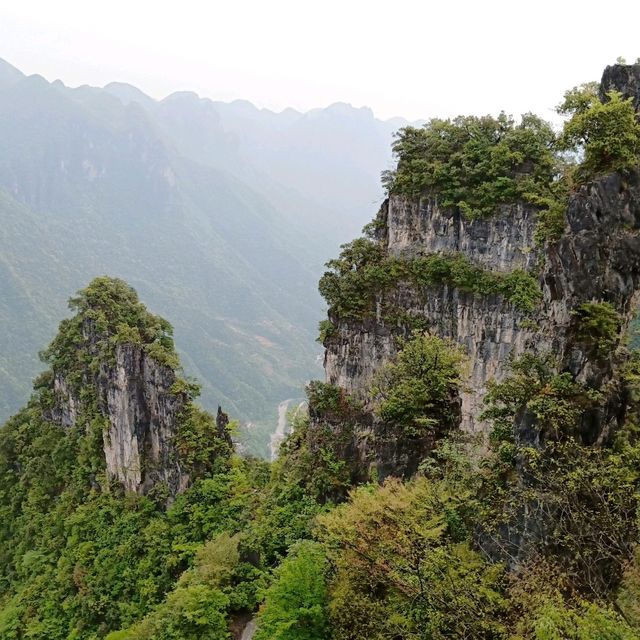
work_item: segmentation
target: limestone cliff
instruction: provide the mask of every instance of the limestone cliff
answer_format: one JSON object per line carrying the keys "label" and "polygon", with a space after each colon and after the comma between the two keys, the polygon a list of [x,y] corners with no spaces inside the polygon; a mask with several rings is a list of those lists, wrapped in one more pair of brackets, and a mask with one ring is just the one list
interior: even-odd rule
{"label": "limestone cliff", "polygon": [[[522,351],[539,337],[539,330],[530,323],[530,314],[519,311],[508,301],[497,295],[480,296],[445,286],[418,289],[402,281],[397,288],[380,294],[376,304],[402,310],[410,317],[423,319],[429,330],[436,331],[440,336],[453,338],[465,347],[473,367],[462,395],[462,428],[468,431],[483,430],[478,420],[484,385],[489,378],[501,375],[509,353],[514,349]],[[539,256],[534,244],[535,214],[530,208],[519,206],[504,209],[492,218],[468,221],[457,211],[442,211],[434,200],[428,198],[413,201],[395,195],[384,203],[378,215],[378,237],[388,255],[405,257],[433,253],[462,253],[487,269],[507,272],[517,268],[535,269]],[[327,381],[344,388],[347,392],[365,401],[374,372],[396,352],[396,338],[410,334],[411,325],[400,322],[388,323],[379,313],[376,320],[359,323],[333,318],[337,331],[326,341],[325,366]]]}
{"label": "limestone cliff", "polygon": [[632,98],[636,111],[640,111],[640,64],[626,65],[617,64],[606,67],[600,85],[600,98],[604,100],[608,92],[612,90],[620,92],[626,98]]}
{"label": "limestone cliff", "polygon": [[173,443],[176,433],[176,419],[183,407],[184,398],[171,392],[176,377],[173,370],[156,362],[135,345],[121,345],[116,348],[114,366],[105,368],[99,382],[100,404],[108,422],[108,427],[103,433],[104,448],[107,471],[110,477],[118,480],[126,490],[145,493],[158,482],[166,482],[171,494],[182,491],[190,480],[181,466]]}
{"label": "limestone cliff", "polygon": [[[93,282],[75,303],[79,315],[62,323],[60,333],[45,356],[52,365],[52,400],[45,417],[69,429],[88,430],[97,423],[101,433],[106,479],[122,486],[125,491],[146,494],[160,485],[172,497],[189,486],[193,466],[186,463],[187,446],[183,434],[191,429],[190,416],[196,409],[192,402],[193,388],[176,373],[177,359],[173,351],[169,324],[148,313],[124,282],[101,277]],[[223,449],[231,446],[226,416],[219,408],[217,421],[207,414],[204,423],[211,423],[211,442],[218,440]]]}
{"label": "limestone cliff", "polygon": [[[624,418],[623,391],[616,382],[614,347],[604,359],[580,333],[580,304],[610,302],[620,315],[620,337],[635,312],[640,284],[640,173],[603,176],[577,189],[570,195],[564,232],[559,240],[536,243],[537,207],[524,204],[500,207],[489,217],[468,219],[456,209],[440,207],[437,197],[410,198],[393,194],[383,204],[374,223],[375,237],[386,255],[404,259],[430,254],[461,255],[477,266],[494,273],[508,273],[521,268],[536,278],[542,293],[541,303],[525,312],[500,294],[482,295],[444,285],[418,286],[406,280],[375,293],[375,315],[363,318],[343,317],[333,309],[328,310],[333,329],[324,340],[326,381],[340,387],[364,404],[363,418],[355,429],[350,449],[355,452],[360,475],[373,465],[385,474],[411,474],[432,445],[428,439],[398,442],[399,435],[372,415],[371,384],[376,372],[397,353],[397,337],[407,337],[418,319],[425,330],[461,343],[469,356],[471,369],[466,385],[461,392],[461,430],[486,433],[488,426],[480,418],[487,382],[493,378],[500,380],[508,369],[509,359],[528,351],[557,356],[559,369],[568,371],[587,386],[606,389],[611,402],[584,417],[580,435],[587,443],[606,440],[613,426]],[[640,66],[617,66],[606,69],[601,86],[617,89],[640,105]],[[540,435],[524,419],[519,437],[535,442]]]}

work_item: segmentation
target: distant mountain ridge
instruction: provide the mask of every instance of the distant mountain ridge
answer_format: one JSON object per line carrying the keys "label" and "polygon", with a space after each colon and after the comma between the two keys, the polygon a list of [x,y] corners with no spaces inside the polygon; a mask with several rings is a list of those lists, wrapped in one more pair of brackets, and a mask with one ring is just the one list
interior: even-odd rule
{"label": "distant mountain ridge", "polygon": [[[266,177],[288,191],[279,203],[286,211],[288,200],[302,194],[309,208],[306,218],[313,218],[318,211],[327,216],[333,208],[327,204],[328,198],[341,202],[340,214],[347,210],[355,215],[356,219],[340,217],[339,222],[358,231],[367,220],[365,209],[371,207],[372,201],[363,201],[363,194],[373,194],[373,201],[381,201],[379,174],[391,164],[390,143],[393,133],[403,126],[413,124],[402,118],[378,120],[369,107],[356,108],[342,102],[304,112],[289,108],[279,112],[258,108],[246,100],[238,100],[228,103],[202,98],[194,92],[182,91],[173,93],[158,102],[132,85],[114,82],[105,86],[104,90],[118,98],[125,105],[138,104],[154,116],[155,121],[177,140],[180,152],[205,164],[257,182],[272,193],[274,185],[263,185]],[[296,215],[306,215],[295,205]]]}
{"label": "distant mountain ridge", "polygon": [[94,276],[108,274],[126,279],[146,298],[154,311],[172,318],[186,371],[203,381],[203,400],[210,408],[219,403],[235,417],[267,426],[276,422],[279,401],[299,396],[305,380],[315,375],[320,347],[313,341],[323,306],[315,288],[325,260],[367,221],[372,205],[383,199],[378,175],[391,161],[388,143],[399,123],[376,120],[370,110],[339,104],[301,114],[291,109],[276,114],[244,102],[219,103],[182,91],[157,102],[129,84],[111,83],[102,89],[87,86],[68,88],[62,82],[26,75],[0,60],[0,275],[0,384],[0,419],[4,419],[26,401],[31,380],[41,367],[32,354],[47,344],[65,310],[66,298]]}

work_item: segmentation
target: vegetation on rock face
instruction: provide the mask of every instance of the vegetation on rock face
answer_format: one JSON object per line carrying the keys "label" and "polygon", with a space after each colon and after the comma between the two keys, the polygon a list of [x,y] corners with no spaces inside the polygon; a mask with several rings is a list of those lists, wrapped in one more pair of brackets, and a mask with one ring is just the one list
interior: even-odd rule
{"label": "vegetation on rock face", "polygon": [[555,135],[551,126],[533,114],[525,114],[519,123],[502,113],[497,117],[460,116],[452,120],[431,119],[422,129],[408,127],[401,130],[393,148],[398,160],[397,171],[384,174],[384,183],[390,193],[417,197],[428,195],[436,198],[442,208],[456,207],[469,218],[491,215],[500,205],[521,202],[539,203],[539,199],[554,195],[554,184],[558,171],[558,159],[555,152]]}
{"label": "vegetation on rock face", "polygon": [[315,416],[333,416],[339,418],[346,419],[358,413],[360,409],[360,403],[350,396],[342,389],[336,385],[325,383],[318,381],[311,381],[307,386],[306,390],[309,404],[310,413]]}
{"label": "vegetation on rock face", "polygon": [[540,356],[528,352],[512,362],[510,375],[501,382],[489,381],[485,402],[487,406],[481,417],[492,422],[493,426],[491,437],[494,442],[502,444],[513,441],[515,435],[512,428],[515,419],[525,411],[535,420],[539,427],[536,431],[536,437],[542,439],[548,438],[557,440],[576,435],[581,417],[585,411],[597,405],[602,396],[597,390],[589,389],[574,380],[569,372],[557,372],[557,363],[551,355]]}
{"label": "vegetation on rock face", "polygon": [[445,433],[456,425],[458,417],[458,392],[463,378],[462,371],[465,358],[461,348],[435,336],[415,334],[410,340],[401,341],[399,354],[395,360],[381,369],[377,376],[372,393],[377,400],[376,413],[384,422],[401,427],[403,434],[410,437],[430,432]]}
{"label": "vegetation on rock face", "polygon": [[[560,197],[554,198],[540,198],[536,203],[543,206],[538,212],[536,228],[534,234],[534,240],[538,246],[543,246],[546,241],[553,242],[559,240],[563,233],[565,228],[565,215],[568,199]],[[563,187],[558,187],[559,190]]]}
{"label": "vegetation on rock face", "polygon": [[328,271],[322,276],[319,285],[319,291],[331,308],[343,318],[360,317],[372,309],[374,294],[391,285],[398,276],[390,269],[392,265],[385,256],[380,245],[374,241],[367,238],[359,238],[343,246],[340,257],[327,262]]}
{"label": "vegetation on rock face", "polygon": [[[503,382],[491,384],[486,399],[488,408],[483,417],[493,422],[492,443],[493,456],[486,463],[491,483],[485,490],[490,498],[484,525],[488,538],[499,537],[501,553],[508,557],[527,538],[537,554],[558,571],[565,589],[593,599],[611,598],[620,582],[624,568],[639,537],[637,514],[640,507],[640,452],[634,422],[638,407],[637,400],[631,400],[627,426],[608,447],[593,446],[593,435],[580,422],[604,400],[601,391],[588,388],[572,379],[569,373],[557,373],[557,365],[551,357],[542,358],[528,354],[512,363],[512,373]],[[514,432],[514,425],[524,419],[528,433]],[[504,526],[512,529],[511,536],[504,536]],[[525,539],[513,544],[516,535],[524,535]],[[541,532],[554,532],[547,537]]]}
{"label": "vegetation on rock face", "polygon": [[319,334],[317,340],[320,344],[324,344],[325,340],[335,335],[336,331],[335,325],[328,318],[319,322]]}
{"label": "vegetation on rock face", "polygon": [[590,83],[568,91],[563,102],[558,108],[559,113],[572,116],[565,125],[559,143],[562,148],[570,150],[578,149],[584,153],[584,158],[578,170],[582,179],[588,179],[616,171],[625,171],[637,168],[640,163],[640,127],[631,97],[625,100],[619,92],[612,91],[607,94],[607,98],[603,103],[598,96],[598,87],[596,83]]}
{"label": "vegetation on rock face", "polygon": [[576,320],[578,337],[592,345],[600,356],[607,355],[616,344],[620,332],[622,319],[611,303],[605,302],[588,302],[580,305],[574,313]]}
{"label": "vegetation on rock face", "polygon": [[[183,467],[197,477],[201,477],[212,473],[215,468],[217,459],[229,455],[231,432],[237,423],[226,425],[218,425],[213,416],[192,402],[188,402],[177,418],[177,431],[174,441],[177,453]],[[195,396],[189,396],[192,400]]]}
{"label": "vegetation on rock face", "polygon": [[[307,416],[298,415],[294,421],[294,431],[282,446],[282,453],[293,465],[298,484],[318,503],[335,502],[344,498],[355,481],[353,466],[347,458],[352,439],[354,427],[361,418],[361,404],[338,387],[314,381],[307,386],[309,412]],[[310,417],[314,422],[312,433],[310,429]]]}
{"label": "vegetation on rock face", "polygon": [[[177,363],[169,323],[147,312],[132,289],[122,281],[104,277],[96,279],[70,303],[77,315],[62,322],[59,333],[43,356],[53,369],[38,378],[30,404],[0,429],[0,567],[1,637],[6,638],[34,638],[103,637],[107,632],[140,618],[159,602],[193,556],[194,546],[216,532],[216,528],[249,510],[250,500],[229,497],[242,488],[227,485],[238,472],[230,466],[228,441],[217,432],[214,419],[191,403],[198,387],[177,377],[171,392],[181,399],[187,416],[176,424],[180,453],[196,484],[165,513],[160,505],[166,501],[165,488],[157,485],[148,497],[126,494],[106,476],[102,434],[109,424],[102,410],[97,380],[113,366],[116,349],[123,344],[142,350],[167,369]],[[53,420],[59,399],[54,392],[54,374],[68,385],[76,410],[74,423],[64,427]],[[216,505],[205,528],[194,519],[188,531],[184,526],[185,516],[192,507],[198,514],[207,508]],[[218,485],[217,494],[202,495],[203,488]],[[203,485],[197,480],[207,473]]]}
{"label": "vegetation on rock face", "polygon": [[535,309],[541,298],[540,286],[532,275],[520,269],[507,273],[487,271],[475,265],[464,254],[434,254],[408,259],[402,259],[385,256],[380,245],[373,240],[361,238],[343,246],[340,257],[327,263],[329,270],[321,278],[319,288],[331,309],[339,318],[350,319],[374,315],[376,311],[375,304],[380,294],[397,287],[400,282],[407,282],[420,287],[430,287],[444,285],[455,287],[461,291],[482,295],[502,295],[520,311],[529,312]]}
{"label": "vegetation on rock face", "polygon": [[101,360],[112,359],[117,344],[130,344],[140,346],[156,361],[173,369],[179,365],[173,342],[173,331],[169,322],[148,312],[145,306],[139,301],[135,290],[121,280],[104,276],[95,279],[75,297],[70,300],[69,307],[76,314],[71,318],[62,321],[58,333],[48,348],[41,354],[43,361],[56,370],[62,370],[67,378],[74,377],[77,383],[82,383],[77,377],[89,371],[96,373]]}

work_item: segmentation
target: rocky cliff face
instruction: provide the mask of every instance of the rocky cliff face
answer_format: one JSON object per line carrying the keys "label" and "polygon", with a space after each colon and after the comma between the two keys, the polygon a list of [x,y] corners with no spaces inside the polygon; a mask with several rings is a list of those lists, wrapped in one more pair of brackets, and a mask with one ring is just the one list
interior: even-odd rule
{"label": "rocky cliff face", "polygon": [[188,475],[181,469],[174,444],[177,416],[183,408],[184,399],[170,391],[177,378],[173,370],[154,361],[140,347],[126,344],[116,347],[114,366],[105,368],[99,382],[100,403],[109,426],[103,432],[104,451],[108,475],[119,482],[127,491],[145,493],[158,483],[165,482],[172,496],[185,489],[189,480]]}
{"label": "rocky cliff face", "polygon": [[219,457],[228,455],[233,447],[227,427],[229,420],[219,407],[216,419],[193,404],[199,388],[179,375],[179,362],[173,346],[171,325],[163,319],[148,312],[133,289],[120,280],[100,276],[71,300],[71,307],[77,311],[76,315],[62,322],[59,333],[42,356],[52,366],[39,383],[42,412],[45,420],[54,422],[73,434],[74,446],[91,450],[92,466],[100,476],[98,483],[103,485],[102,468],[107,481],[119,484],[125,491],[171,498],[185,489],[193,478],[208,472]]}
{"label": "rocky cliff face", "polygon": [[[461,428],[468,432],[487,432],[488,426],[479,419],[488,380],[502,378],[508,369],[509,359],[528,351],[556,356],[561,370],[569,371],[579,380],[595,388],[607,387],[611,400],[607,407],[585,417],[581,437],[590,442],[605,439],[616,422],[623,419],[624,402],[620,402],[621,390],[616,382],[614,349],[603,359],[579,334],[577,309],[582,303],[610,302],[621,317],[621,335],[637,307],[640,284],[640,172],[625,176],[611,175],[586,184],[571,196],[566,215],[566,228],[561,240],[538,246],[533,239],[537,222],[535,208],[521,205],[503,207],[487,219],[466,220],[459,212],[441,209],[432,197],[415,200],[393,195],[383,204],[376,221],[377,237],[388,255],[403,258],[432,253],[462,254],[475,264],[494,272],[508,272],[522,268],[538,278],[543,298],[535,311],[524,313],[500,295],[482,296],[446,286],[417,287],[406,282],[376,296],[377,317],[361,320],[343,319],[329,312],[335,329],[325,342],[325,369],[327,382],[341,387],[363,402],[371,422],[354,430],[354,444],[361,466],[373,464],[389,473],[412,474],[418,461],[428,452],[429,443],[417,441],[395,445],[405,453],[393,456],[375,444],[388,429],[370,416],[369,392],[374,374],[397,353],[397,338],[409,336],[412,324],[405,319],[419,319],[428,331],[463,344],[472,365],[465,388],[461,391]],[[640,66],[615,67],[606,70],[602,86],[620,90],[640,105]],[[391,322],[380,310],[384,308],[398,310]],[[534,441],[537,435],[523,427],[521,437]]]}
{"label": "rocky cliff face", "polygon": [[624,97],[632,99],[636,111],[640,111],[640,64],[628,65],[616,65],[608,66],[604,71],[600,86],[600,97],[603,101],[606,97],[607,92],[613,90],[621,92]]}
{"label": "rocky cliff face", "polygon": [[[540,332],[528,316],[498,295],[480,296],[445,286],[418,289],[405,282],[389,292],[381,293],[377,302],[379,309],[383,306],[403,310],[406,315],[423,320],[429,330],[462,344],[470,358],[472,369],[462,396],[462,428],[471,433],[484,428],[478,418],[487,379],[502,376],[511,352],[524,350],[538,338]],[[391,197],[382,207],[378,215],[379,237],[389,255],[404,257],[434,253],[461,253],[488,270],[507,272],[517,268],[534,269],[540,257],[533,240],[535,228],[535,213],[532,209],[520,206],[505,208],[492,218],[468,221],[457,212],[442,211],[432,199],[412,201],[399,197]],[[411,331],[410,326],[401,322],[389,324],[378,314],[377,320],[355,323],[335,318],[337,333],[326,342],[325,367],[327,381],[341,387],[365,402],[372,378],[376,371],[396,353],[398,337],[406,337]]]}
{"label": "rocky cliff face", "polygon": [[[82,385],[92,390],[88,406],[86,397],[82,398],[76,385],[70,383],[64,370],[55,371],[53,384],[56,401],[50,418],[68,428],[81,424],[93,410],[98,412],[104,423],[102,434],[107,476],[111,480],[118,482],[126,491],[145,494],[159,483],[165,483],[170,495],[175,495],[186,488],[190,477],[181,467],[175,447],[175,440],[178,417],[185,405],[185,396],[171,391],[177,377],[172,368],[156,361],[138,344],[119,344],[114,347],[112,357],[101,359],[97,373],[84,375]],[[101,338],[93,322],[84,322],[82,334],[91,354],[98,355],[97,347]]]}

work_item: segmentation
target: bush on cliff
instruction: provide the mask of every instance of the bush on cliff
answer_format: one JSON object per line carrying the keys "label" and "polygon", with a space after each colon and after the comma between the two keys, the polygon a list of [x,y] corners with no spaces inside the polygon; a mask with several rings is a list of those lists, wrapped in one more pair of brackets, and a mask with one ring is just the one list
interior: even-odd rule
{"label": "bush on cliff", "polygon": [[[387,291],[397,289],[400,282],[408,282],[419,288],[448,285],[462,291],[484,296],[501,295],[522,312],[532,312],[540,302],[541,292],[538,281],[533,275],[520,269],[516,269],[509,273],[489,271],[475,264],[462,253],[442,254],[432,254],[405,259],[385,255],[380,245],[372,240],[361,238],[343,246],[339,258],[327,262],[328,269],[319,282],[319,290],[329,305],[331,311],[341,319],[360,319],[374,316],[378,311],[376,303],[383,302],[383,294]],[[382,305],[380,310],[386,317],[386,311]],[[391,317],[396,309],[391,309]]]}
{"label": "bush on cliff", "polygon": [[584,158],[578,171],[580,179],[585,180],[616,171],[626,171],[638,168],[640,164],[640,127],[631,98],[625,100],[619,92],[611,91],[603,103],[598,96],[597,87],[590,83],[566,92],[564,101],[557,109],[559,113],[572,116],[565,124],[560,141],[560,147],[566,150],[583,152]]}
{"label": "bush on cliff", "polygon": [[377,376],[372,393],[377,400],[376,412],[383,421],[401,427],[406,437],[419,436],[425,433],[445,433],[455,426],[458,416],[458,391],[462,382],[465,357],[461,348],[436,336],[415,334],[411,339],[401,342],[398,357],[381,369]]}
{"label": "bush on cliff", "polygon": [[398,159],[397,170],[383,174],[383,182],[390,194],[400,194],[412,197],[431,196],[444,208],[456,208],[469,219],[494,214],[500,206],[522,202],[537,204],[540,198],[554,196],[559,163],[555,150],[556,137],[551,125],[533,114],[525,114],[519,123],[502,112],[498,117],[460,116],[452,120],[432,119],[421,128],[407,127],[401,129],[393,146],[393,150]]}

